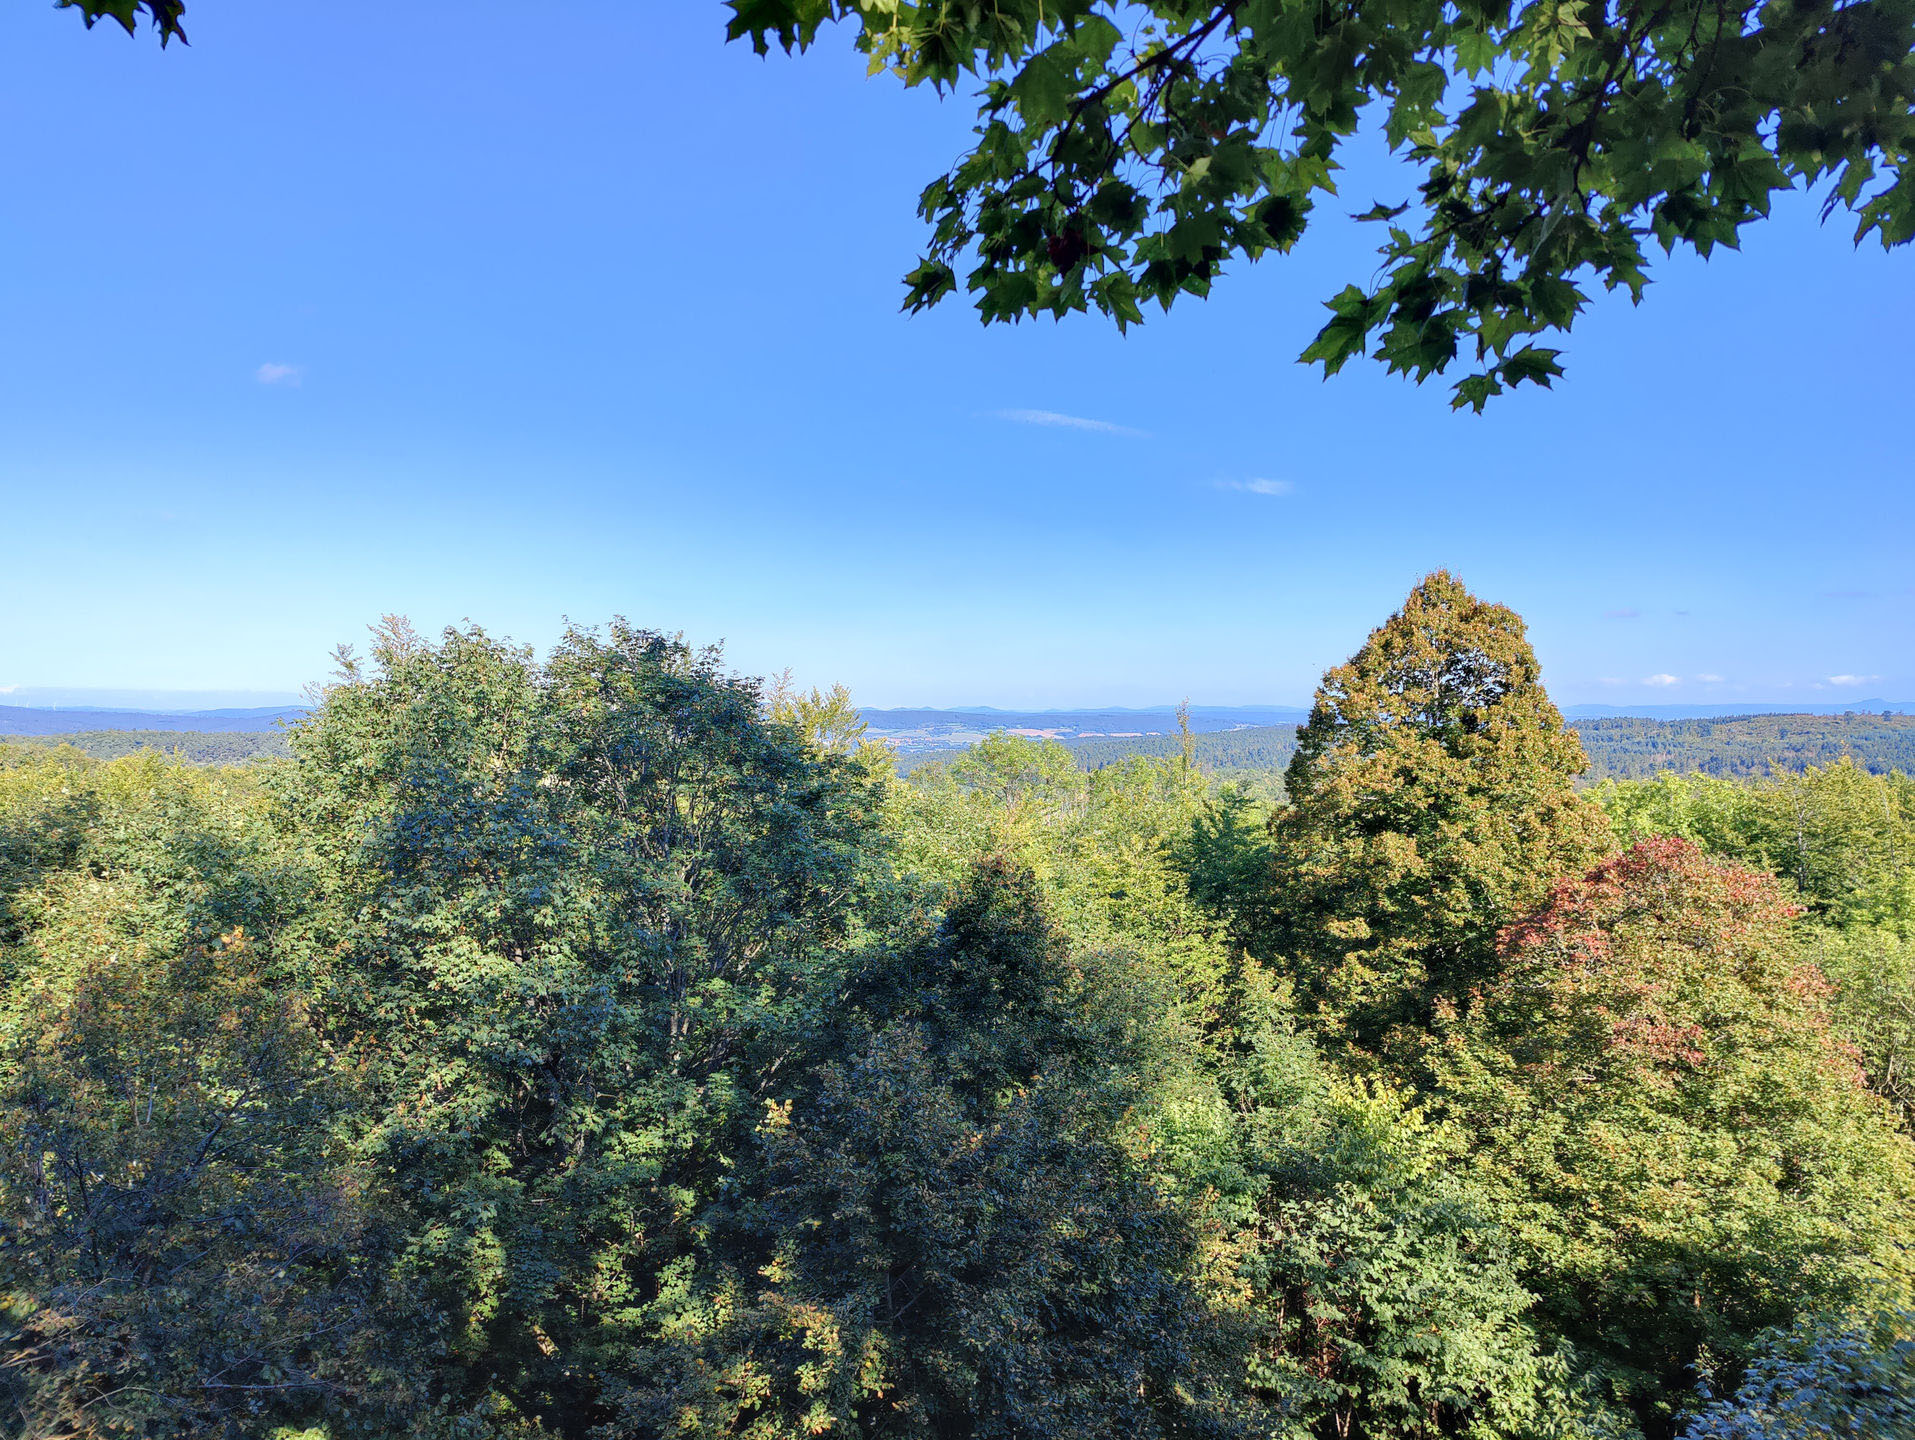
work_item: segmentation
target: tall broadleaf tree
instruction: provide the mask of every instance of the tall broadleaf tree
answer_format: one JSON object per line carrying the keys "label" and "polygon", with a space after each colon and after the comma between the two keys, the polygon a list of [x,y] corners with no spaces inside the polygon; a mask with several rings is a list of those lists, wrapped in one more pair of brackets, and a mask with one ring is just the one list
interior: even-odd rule
{"label": "tall broadleaf tree", "polygon": [[1286,774],[1289,803],[1272,817],[1271,919],[1261,941],[1297,981],[1300,1000],[1330,1045],[1411,1059],[1441,999],[1461,996],[1495,970],[1497,931],[1545,897],[1553,880],[1585,869],[1610,843],[1607,819],[1573,787],[1587,760],[1542,687],[1538,664],[1515,612],[1477,599],[1452,575],[1439,571],[1425,578],[1349,662],[1326,673]]}
{"label": "tall broadleaf tree", "polygon": [[1133,1152],[1150,1101],[1142,1075],[1163,1013],[1160,989],[1131,961],[1074,948],[1047,916],[1036,875],[1005,856],[985,856],[968,871],[942,918],[866,955],[850,976],[816,1063],[788,1099],[768,1105],[759,1159],[713,1213],[714,1247],[731,1253],[736,1279],[709,1292],[698,1323],[681,1327],[674,1384],[640,1400],[620,1435],[744,1436],[759,1440],[802,1434],[1041,1440],[1137,1440],[1241,1434],[1240,1337],[1202,1285],[1200,1229]]}
{"label": "tall broadleaf tree", "polygon": [[469,629],[430,644],[396,621],[381,631],[368,663],[351,661],[296,737],[284,802],[297,829],[313,837],[325,886],[332,964],[321,1007],[328,1042],[360,1064],[369,1100],[360,1153],[405,1203],[406,1267],[447,1316],[445,1386],[454,1403],[576,1434],[609,1417],[608,1391],[630,1385],[700,1264],[696,1220],[731,1170],[823,989],[817,978],[847,926],[870,853],[871,779],[848,759],[819,753],[796,729],[769,719],[757,684],[724,671],[716,654],[616,622],[603,633],[572,631],[547,660]]}
{"label": "tall broadleaf tree", "polygon": [[1907,1301],[1915,1192],[1915,1150],[1867,1088],[1855,1054],[1831,1026],[1828,983],[1791,945],[1794,908],[1774,877],[1708,859],[1689,841],[1662,835],[1559,885],[1546,903],[1503,933],[1501,971],[1441,1020],[1440,1108],[1471,1138],[1475,1172],[1515,1234],[1546,1325],[1570,1339],[1655,1437],[1676,1429],[1699,1375],[1719,1386],[1753,1355],[1761,1331],[1798,1315]]}

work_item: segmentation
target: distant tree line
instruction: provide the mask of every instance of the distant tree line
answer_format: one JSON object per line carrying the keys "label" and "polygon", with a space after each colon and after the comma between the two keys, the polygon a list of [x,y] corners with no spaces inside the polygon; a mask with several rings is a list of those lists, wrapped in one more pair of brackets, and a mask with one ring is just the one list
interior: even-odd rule
{"label": "distant tree line", "polygon": [[1798,771],[1810,766],[1827,766],[1846,759],[1869,771],[1915,773],[1915,716],[1896,714],[1851,714],[1835,716],[1767,715],[1664,721],[1631,718],[1589,719],[1574,722],[1590,759],[1593,778],[1641,778],[1665,771],[1691,772],[1723,777],[1765,775],[1773,768]]}
{"label": "distant tree line", "polygon": [[[1847,757],[1870,772],[1915,771],[1915,715],[1763,715],[1700,720],[1592,719],[1573,721],[1591,763],[1586,779],[1640,778],[1666,771],[1724,776],[1748,776],[1827,765]],[[94,759],[113,759],[147,748],[202,764],[234,764],[291,753],[284,733],[103,730],[56,736],[8,739],[0,745],[73,746]],[[1276,725],[1193,735],[1193,758],[1207,772],[1225,781],[1280,774],[1295,753],[1297,725]],[[1082,768],[1094,771],[1135,756],[1179,757],[1184,741],[1174,735],[1060,740]],[[951,758],[949,753],[927,752],[900,758],[904,769]]]}
{"label": "distant tree line", "polygon": [[0,756],[29,749],[55,749],[66,746],[96,760],[112,760],[144,750],[177,756],[193,764],[236,765],[262,758],[284,758],[291,753],[283,732],[218,732],[126,730],[97,730],[42,737],[10,737],[0,740]]}
{"label": "distant tree line", "polygon": [[[1589,762],[1586,780],[1642,778],[1666,771],[1728,777],[1766,775],[1773,769],[1798,771],[1847,759],[1871,773],[1915,772],[1915,716],[1854,714],[1837,716],[1765,715],[1671,721],[1637,718],[1573,720]],[[1280,725],[1193,736],[1193,755],[1200,765],[1229,779],[1241,772],[1279,772],[1286,767],[1295,751],[1298,726]],[[1177,735],[1060,741],[1085,769],[1098,769],[1135,755],[1176,756],[1183,750]]]}

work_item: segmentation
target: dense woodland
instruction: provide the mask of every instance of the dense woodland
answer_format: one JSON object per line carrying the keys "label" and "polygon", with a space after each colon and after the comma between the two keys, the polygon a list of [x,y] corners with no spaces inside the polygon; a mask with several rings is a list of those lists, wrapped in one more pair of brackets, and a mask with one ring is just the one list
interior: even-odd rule
{"label": "dense woodland", "polygon": [[1664,721],[1629,718],[1585,719],[1574,722],[1596,774],[1606,778],[1641,778],[1669,770],[1724,776],[1764,776],[1776,769],[1798,771],[1812,766],[1822,768],[1847,760],[1874,773],[1915,772],[1915,716],[1899,714],[1850,714],[1837,716],[1767,715]]}
{"label": "dense woodland", "polygon": [[176,757],[195,764],[234,765],[262,758],[285,758],[291,753],[286,734],[277,730],[259,732],[173,731],[104,729],[33,737],[8,737],[0,742],[0,763],[4,763],[9,750],[38,749],[43,751],[68,747],[91,759],[114,760],[145,750]]}
{"label": "dense woodland", "polygon": [[[1603,718],[1573,721],[1589,763],[1579,782],[1588,785],[1607,779],[1645,778],[1667,771],[1723,776],[1766,776],[1773,772],[1823,768],[1846,760],[1873,773],[1915,772],[1915,715],[1844,714],[1840,715],[1754,715],[1704,719]],[[1220,733],[1194,733],[1187,740],[1191,761],[1218,780],[1242,782],[1280,795],[1270,780],[1280,775],[1296,752],[1298,725],[1248,726]],[[1178,758],[1186,752],[1186,738],[1174,735],[1059,740],[1081,767],[1094,770],[1138,756]],[[935,752],[901,757],[901,767],[911,769],[950,758]]]}
{"label": "dense woodland", "polygon": [[1321,686],[1275,802],[1172,753],[1084,770],[1062,745],[1001,737],[901,778],[840,693],[802,695],[727,673],[718,654],[622,624],[572,633],[546,658],[469,628],[431,641],[390,623],[290,734],[288,758],[229,768],[8,746],[0,793],[0,1413],[17,1436],[908,1437],[1660,1440],[1915,1434],[1915,781],[1843,763],[1749,780],[1689,775],[1579,787],[1588,759],[1544,692],[1519,618],[1434,574]]}
{"label": "dense woodland", "polygon": [[[1723,776],[1766,776],[1773,771],[1828,767],[1845,759],[1874,773],[1915,772],[1915,715],[1760,715],[1684,720],[1625,718],[1573,720],[1590,763],[1580,782],[1589,785],[1608,778],[1643,778],[1667,771]],[[95,759],[114,759],[148,748],[201,764],[234,764],[262,758],[283,758],[292,753],[284,730],[257,732],[102,730],[0,740],[0,757],[8,746],[72,747]],[[1281,795],[1280,776],[1297,749],[1297,725],[1282,724],[1191,735],[1190,757],[1216,784],[1238,782],[1274,796]],[[1186,742],[1176,735],[1059,740],[1080,767],[1091,771],[1138,756],[1182,757]],[[950,755],[937,751],[898,755],[895,764],[907,773],[925,764],[948,763]]]}

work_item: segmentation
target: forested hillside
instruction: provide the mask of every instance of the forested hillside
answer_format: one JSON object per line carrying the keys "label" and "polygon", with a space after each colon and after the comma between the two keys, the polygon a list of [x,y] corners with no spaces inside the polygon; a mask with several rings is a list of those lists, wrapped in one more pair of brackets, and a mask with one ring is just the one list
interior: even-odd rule
{"label": "forested hillside", "polygon": [[[1225,775],[1238,771],[1280,772],[1296,749],[1296,724],[1244,728],[1222,733],[1192,735],[1191,754],[1197,764]],[[1098,769],[1132,756],[1177,757],[1183,754],[1184,744],[1180,735],[1171,735],[1130,739],[1067,740],[1063,742],[1084,769]]]}
{"label": "forested hillside", "polygon": [[7,747],[0,775],[0,1401],[8,1435],[303,1440],[781,1440],[817,1436],[974,1440],[1758,1440],[1908,1435],[1915,1420],[1915,782],[1843,764],[1757,781],[1690,776],[1579,787],[1584,752],[1541,686],[1520,618],[1436,573],[1324,681],[1274,797],[1224,787],[1178,754],[1125,756],[1089,771],[1059,742],[1003,734],[902,778],[843,693],[768,689],[671,637],[623,626],[573,631],[546,657],[468,627],[431,640],[390,621],[272,760],[196,766],[148,749],[104,763],[70,747]]}
{"label": "forested hillside", "polygon": [[[1587,719],[1572,721],[1591,763],[1586,779],[1639,778],[1667,771],[1725,776],[1765,775],[1773,766],[1788,770],[1827,765],[1847,757],[1870,772],[1915,771],[1915,715],[1766,715],[1699,720]],[[69,745],[96,759],[113,759],[145,748],[179,755],[192,763],[229,764],[290,754],[285,732],[221,732],[104,729],[53,735],[8,737],[0,746]],[[1280,774],[1295,751],[1298,726],[1285,724],[1195,731],[1190,750],[1195,763],[1222,781]],[[1137,736],[1059,739],[1084,769],[1098,769],[1134,756],[1180,757],[1185,743],[1175,732]],[[899,756],[901,770],[952,759],[956,750],[921,750]],[[989,716],[966,715],[966,723],[983,723]]]}
{"label": "forested hillside", "polygon": [[283,758],[291,753],[283,731],[247,732],[162,731],[105,729],[34,737],[17,736],[0,739],[0,753],[68,746],[94,759],[109,760],[147,750],[176,755],[194,764],[234,765],[261,758]]}
{"label": "forested hillside", "polygon": [[1838,716],[1766,715],[1694,720],[1588,719],[1574,722],[1589,755],[1594,777],[1637,778],[1668,770],[1723,776],[1762,775],[1774,767],[1790,770],[1833,764],[1845,758],[1872,772],[1902,771],[1915,774],[1915,716],[1850,714]]}
{"label": "forested hillside", "polygon": [[[1872,773],[1915,772],[1915,716],[1899,715],[1769,715],[1670,721],[1628,718],[1572,720],[1589,760],[1588,780],[1640,778],[1666,771],[1724,776],[1766,775],[1773,768],[1796,771],[1848,759]],[[1287,766],[1295,749],[1297,726],[1281,725],[1193,736],[1191,750],[1195,762],[1227,779],[1245,772],[1277,772]],[[1135,755],[1176,756],[1184,747],[1178,735],[1133,738],[1061,741],[1082,766],[1092,770]]]}

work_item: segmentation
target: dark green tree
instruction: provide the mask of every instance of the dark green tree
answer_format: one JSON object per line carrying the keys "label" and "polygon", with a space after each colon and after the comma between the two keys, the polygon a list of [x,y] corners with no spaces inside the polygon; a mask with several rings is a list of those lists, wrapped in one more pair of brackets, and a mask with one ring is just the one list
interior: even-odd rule
{"label": "dark green tree", "polygon": [[1267,820],[1255,797],[1240,783],[1227,784],[1198,810],[1186,835],[1178,837],[1175,855],[1193,901],[1223,924],[1234,943],[1244,944],[1270,921],[1265,913],[1271,857]]}
{"label": "dark green tree", "polygon": [[1034,875],[1001,857],[986,857],[966,879],[943,922],[916,943],[867,955],[842,998],[851,1015],[796,1095],[769,1108],[759,1169],[720,1228],[739,1248],[737,1284],[709,1300],[709,1329],[681,1354],[679,1383],[638,1411],[630,1434],[654,1434],[670,1420],[682,1434],[770,1437],[822,1433],[930,1437],[1101,1437],[1219,1434],[1229,1430],[1236,1375],[1229,1325],[1207,1310],[1196,1229],[1126,1144],[1151,1017],[1122,961],[1074,953],[1044,916]]}
{"label": "dark green tree", "polygon": [[352,1102],[352,1081],[320,1051],[299,1001],[274,984],[257,951],[237,929],[218,945],[170,957],[96,956],[84,973],[32,991],[12,1021],[0,1068],[0,1395],[11,1435],[44,1436],[252,1437],[277,1422],[326,1416],[373,1422],[414,1412],[404,1345],[393,1337],[410,1306],[384,1282],[377,1228],[336,1122]]}
{"label": "dark green tree", "polygon": [[1609,845],[1607,822],[1572,786],[1586,763],[1579,743],[1543,690],[1538,665],[1515,612],[1477,600],[1450,574],[1429,575],[1351,660],[1326,674],[1286,775],[1289,802],[1272,817],[1272,921],[1261,942],[1297,980],[1299,1000],[1329,1045],[1413,1056],[1441,998],[1458,998],[1495,970],[1497,931],[1544,898],[1555,878],[1580,872]]}
{"label": "dark green tree", "polygon": [[698,1219],[735,1167],[822,991],[816,977],[849,924],[873,842],[865,772],[766,717],[757,685],[725,673],[716,654],[615,622],[603,635],[574,630],[545,662],[474,630],[449,632],[434,646],[395,621],[381,631],[367,666],[352,661],[295,737],[284,797],[290,821],[313,841],[326,886],[328,970],[321,1009],[330,1043],[364,1067],[369,1106],[360,1153],[404,1203],[405,1267],[447,1316],[445,1389],[457,1404],[575,1435],[612,1416],[611,1392],[639,1381],[653,1340],[671,1328],[700,1266]]}

